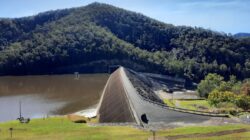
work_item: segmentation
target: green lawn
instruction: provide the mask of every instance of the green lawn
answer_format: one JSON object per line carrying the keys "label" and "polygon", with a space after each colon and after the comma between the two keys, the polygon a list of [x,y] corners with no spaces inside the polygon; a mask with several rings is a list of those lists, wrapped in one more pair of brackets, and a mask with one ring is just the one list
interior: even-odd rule
{"label": "green lawn", "polygon": [[209,104],[207,100],[178,100],[164,99],[164,101],[163,99],[164,103],[171,107],[175,107],[182,108],[186,109],[195,110],[207,111],[212,108]]}
{"label": "green lawn", "polygon": [[212,108],[209,104],[207,100],[178,100],[179,103],[181,108],[189,109],[194,110],[207,110],[207,111],[211,108]]}
{"label": "green lawn", "polygon": [[[70,122],[67,118],[62,118],[56,117],[58,118],[49,118],[44,120],[42,119],[36,119],[32,120],[29,124],[21,124],[17,121],[13,121],[4,123],[0,123],[0,140],[9,140],[10,138],[9,128],[14,128],[13,137],[11,140],[147,140],[151,136],[151,132],[134,128],[129,126],[89,126],[85,124],[78,124]],[[216,132],[226,130],[232,130],[241,128],[250,129],[250,125],[225,125],[221,126],[200,126],[184,127],[172,129],[158,131],[156,136],[168,136],[188,134]],[[229,134],[221,137],[216,137],[213,139],[224,138],[229,138]],[[249,132],[244,132],[242,136],[250,136]],[[240,134],[230,134],[231,136],[236,138]],[[208,137],[212,139],[214,137]]]}
{"label": "green lawn", "polygon": [[169,106],[172,107],[176,106],[174,105],[175,101],[175,100],[168,99],[164,99],[163,102]]}
{"label": "green lawn", "polygon": [[62,140],[60,139],[67,140],[118,140],[116,139],[125,140],[141,140],[146,139],[149,135],[149,133],[131,127],[119,126],[105,126],[91,127],[85,124],[77,124],[72,122],[65,118],[50,118],[45,120],[41,119],[37,119],[33,120],[28,124],[20,124],[18,121],[14,121],[5,123],[0,123],[0,140],[5,140],[11,137],[8,129],[11,127],[15,129],[12,137],[16,140]]}

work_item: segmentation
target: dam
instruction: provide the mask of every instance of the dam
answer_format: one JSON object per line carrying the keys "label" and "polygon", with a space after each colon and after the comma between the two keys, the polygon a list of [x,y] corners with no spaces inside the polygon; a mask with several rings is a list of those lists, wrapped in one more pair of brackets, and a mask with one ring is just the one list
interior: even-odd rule
{"label": "dam", "polygon": [[[155,94],[138,78],[134,72],[127,69],[123,67],[119,67],[115,72],[113,72],[110,76],[103,91],[102,96],[97,110],[97,114],[100,123],[111,123],[128,122],[132,122],[142,126],[153,124],[161,123],[170,125],[181,124],[198,124],[203,123],[210,120],[214,118],[221,118],[215,114],[207,114],[187,112],[184,110],[180,110],[166,106],[159,98],[156,94]],[[146,121],[144,120],[146,116]]]}
{"label": "dam", "polygon": [[131,112],[131,107],[126,94],[125,90],[123,86],[122,80],[120,74],[120,70],[117,70],[111,75],[106,85],[101,98],[101,102],[99,110],[99,121],[102,122],[134,122],[135,120],[132,111]]}

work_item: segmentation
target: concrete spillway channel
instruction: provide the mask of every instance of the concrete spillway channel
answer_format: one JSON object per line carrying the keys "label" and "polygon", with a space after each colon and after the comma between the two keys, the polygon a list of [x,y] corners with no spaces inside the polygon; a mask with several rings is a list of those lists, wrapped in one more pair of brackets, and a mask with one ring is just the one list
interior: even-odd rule
{"label": "concrete spillway channel", "polygon": [[[129,79],[125,72],[125,68],[121,67],[113,73],[112,73],[106,85],[101,99],[99,105],[98,109],[97,114],[101,123],[105,123],[112,122],[112,123],[119,122],[134,122],[142,126],[159,123],[171,125],[178,124],[187,124],[202,123],[212,118],[209,116],[189,113],[185,113],[180,111],[173,110],[168,108],[165,108],[151,102],[142,99],[137,91]],[[143,123],[140,117],[144,114],[146,114],[148,120],[148,124]]]}
{"label": "concrete spillway channel", "polygon": [[102,95],[101,100],[99,104],[98,111],[99,121],[102,122],[135,122],[134,113],[133,115],[132,109],[130,104],[123,86],[122,80],[120,74],[120,68],[113,73],[111,74],[105,87]]}

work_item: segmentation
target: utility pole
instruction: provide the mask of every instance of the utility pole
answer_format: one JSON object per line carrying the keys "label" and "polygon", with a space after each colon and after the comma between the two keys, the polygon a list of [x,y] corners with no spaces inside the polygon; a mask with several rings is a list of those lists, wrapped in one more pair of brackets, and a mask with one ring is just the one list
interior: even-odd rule
{"label": "utility pole", "polygon": [[22,113],[21,110],[22,112],[21,108],[22,110],[21,105],[21,101],[19,101],[19,116],[20,120],[22,117]]}
{"label": "utility pole", "polygon": [[9,128],[10,134],[10,138],[12,138],[13,128]]}
{"label": "utility pole", "polygon": [[172,93],[172,103],[174,106],[175,108],[174,97],[174,93]]}
{"label": "utility pole", "polygon": [[151,130],[153,136],[153,140],[155,140],[156,134],[156,130]]}

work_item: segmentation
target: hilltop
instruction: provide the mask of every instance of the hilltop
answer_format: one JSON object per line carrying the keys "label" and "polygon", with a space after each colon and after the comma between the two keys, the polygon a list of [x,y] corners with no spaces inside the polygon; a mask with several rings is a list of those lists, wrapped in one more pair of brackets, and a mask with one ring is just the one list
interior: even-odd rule
{"label": "hilltop", "polygon": [[93,3],[82,7],[44,12],[34,16],[10,19],[5,18],[0,20],[0,75],[7,75],[45,74],[62,73],[72,73],[76,71],[87,73],[106,72],[109,65],[122,65],[139,71],[156,72],[178,76],[197,81],[204,77],[207,73],[217,73],[227,77],[232,74],[242,79],[250,76],[250,38],[238,39],[228,35],[201,28],[195,28],[184,26],[176,26],[164,23],[138,13],[115,7],[110,5],[99,3]]}

